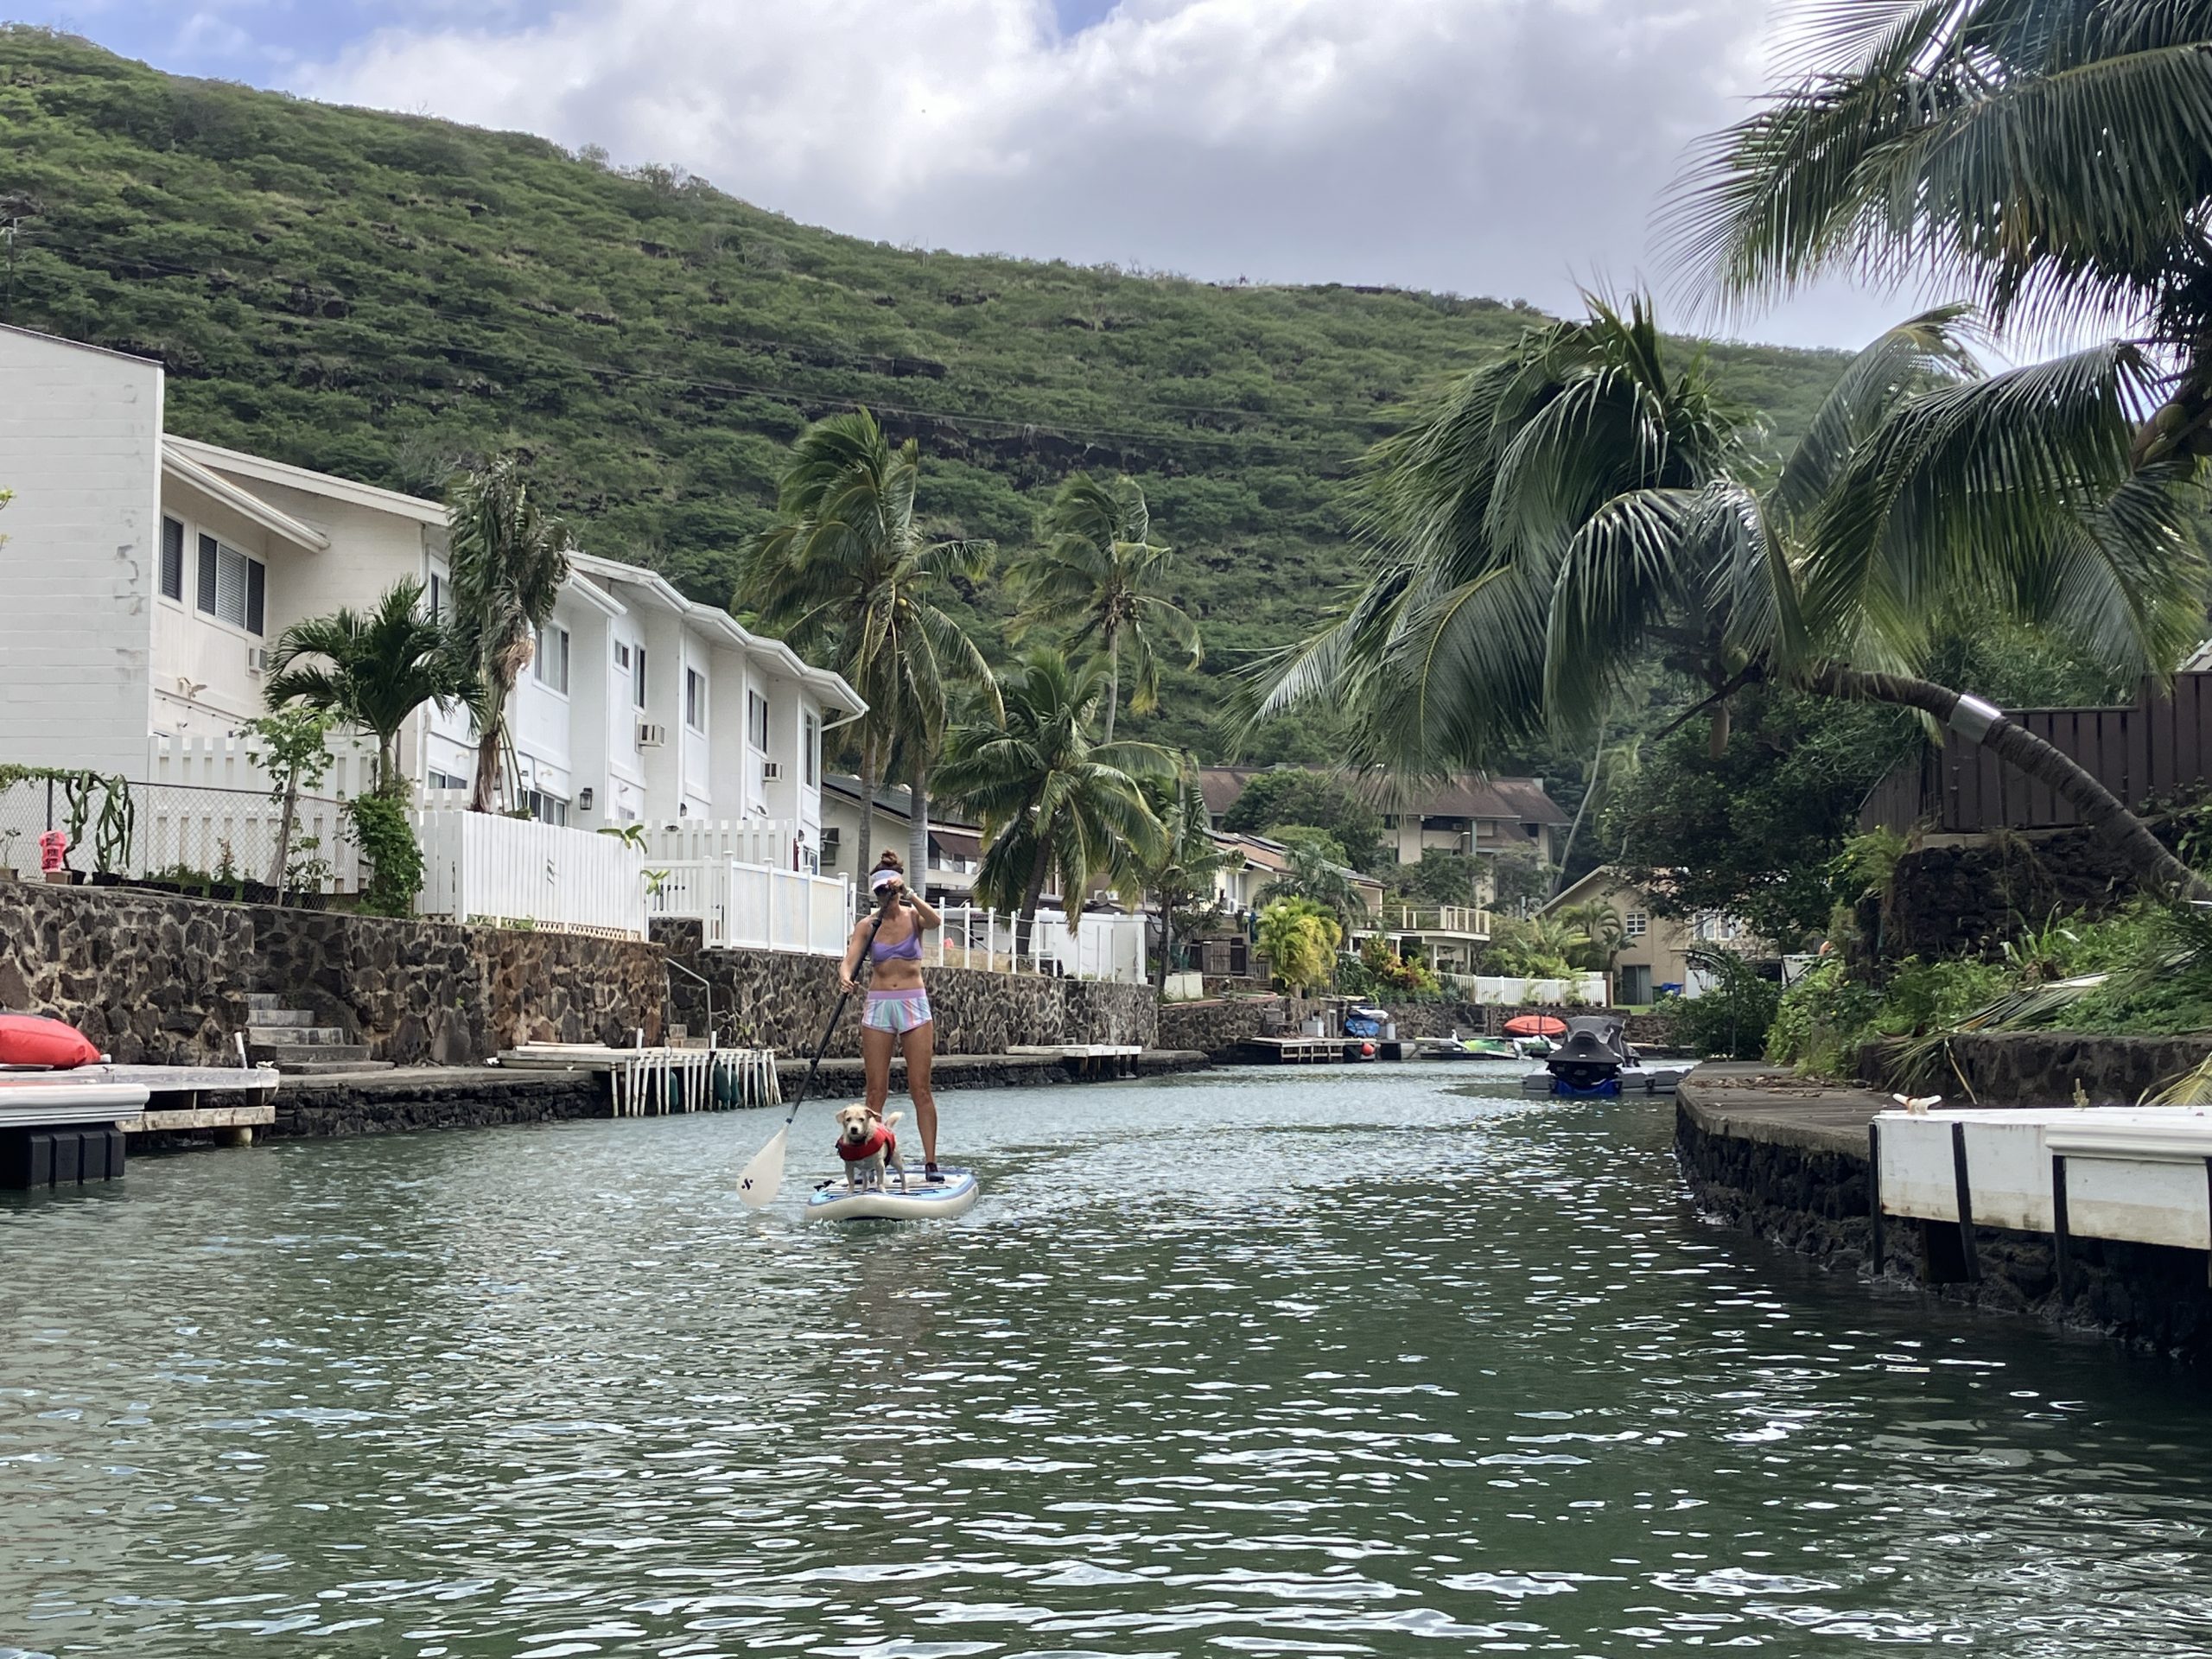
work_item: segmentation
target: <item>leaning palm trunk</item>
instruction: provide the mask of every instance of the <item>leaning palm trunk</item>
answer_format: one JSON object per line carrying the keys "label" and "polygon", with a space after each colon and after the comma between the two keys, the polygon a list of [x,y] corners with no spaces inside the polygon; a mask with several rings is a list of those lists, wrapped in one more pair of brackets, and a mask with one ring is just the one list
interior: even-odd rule
{"label": "leaning palm trunk", "polygon": [[2164,846],[2141,820],[2088,772],[2053,746],[1982,701],[1916,677],[1864,671],[1828,664],[1803,677],[1805,688],[1827,696],[1912,708],[1929,715],[1946,728],[1988,748],[1998,758],[2045,785],[2074,806],[2084,824],[2126,859],[2145,888],[2167,898],[2212,899],[2212,888]]}
{"label": "leaning palm trunk", "polygon": [[873,855],[873,835],[877,769],[877,747],[873,735],[863,739],[861,760],[860,821],[855,869],[858,896],[864,906],[868,898]]}
{"label": "leaning palm trunk", "polygon": [[1110,625],[1105,629],[1104,640],[1109,665],[1109,676],[1102,741],[1109,744],[1114,741],[1119,697],[1119,646],[1116,631]]}

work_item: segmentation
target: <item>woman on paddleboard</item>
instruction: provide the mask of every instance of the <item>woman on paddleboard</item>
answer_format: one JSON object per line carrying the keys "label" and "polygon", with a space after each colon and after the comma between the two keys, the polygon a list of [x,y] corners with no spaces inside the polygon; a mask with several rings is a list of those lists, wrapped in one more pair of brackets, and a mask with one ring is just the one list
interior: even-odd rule
{"label": "woman on paddleboard", "polygon": [[891,1058],[895,1048],[902,1050],[929,1181],[941,1180],[936,1160],[937,1113],[930,1077],[934,1041],[932,1015],[921,970],[921,933],[939,925],[941,918],[923,895],[906,889],[900,857],[886,850],[870,878],[871,893],[878,906],[877,915],[855,925],[841,968],[840,988],[853,992],[862,954],[870,957],[871,969],[861,1033],[868,1107],[880,1117],[887,1098]]}

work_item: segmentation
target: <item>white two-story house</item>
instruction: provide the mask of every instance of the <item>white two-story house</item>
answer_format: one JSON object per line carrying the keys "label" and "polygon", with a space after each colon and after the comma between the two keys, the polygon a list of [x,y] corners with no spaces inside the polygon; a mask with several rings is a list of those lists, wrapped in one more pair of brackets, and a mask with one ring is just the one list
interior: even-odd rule
{"label": "white two-story house", "polygon": [[[166,433],[160,365],[20,329],[0,327],[0,489],[15,493],[0,526],[0,761],[86,767],[143,782],[164,745],[223,740],[262,710],[268,656],[288,625],[344,607],[366,611],[396,581],[416,579],[431,608],[449,610],[451,588],[443,505]],[[786,826],[793,866],[819,856],[822,734],[865,710],[845,682],[639,567],[580,555],[509,709],[515,775],[504,779],[509,804],[549,822],[577,827],[750,819]],[[465,791],[473,780],[476,744],[466,712],[424,709],[402,734],[402,769],[426,791]]]}

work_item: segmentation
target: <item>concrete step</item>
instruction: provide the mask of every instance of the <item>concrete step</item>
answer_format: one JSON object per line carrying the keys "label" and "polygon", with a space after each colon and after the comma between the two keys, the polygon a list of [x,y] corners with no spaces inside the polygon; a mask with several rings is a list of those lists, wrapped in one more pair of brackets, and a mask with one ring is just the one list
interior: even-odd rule
{"label": "concrete step", "polygon": [[279,1047],[304,1045],[312,1046],[345,1044],[347,1035],[342,1027],[300,1024],[265,1025],[257,1021],[246,1028],[249,1044],[257,1046]]}
{"label": "concrete step", "polygon": [[284,1075],[296,1076],[329,1077],[380,1073],[396,1069],[394,1063],[363,1059],[301,1062],[280,1062],[276,1069]]}
{"label": "concrete step", "polygon": [[319,1017],[311,1010],[257,1006],[260,999],[250,998],[250,1026],[253,1028],[284,1027],[312,1027]]}
{"label": "concrete step", "polygon": [[264,993],[249,993],[246,999],[249,1008],[257,1017],[264,1013],[282,1011],[283,1002],[280,994]]}
{"label": "concrete step", "polygon": [[280,1072],[319,1066],[359,1067],[369,1062],[369,1051],[366,1045],[327,1044],[314,1045],[276,1045],[264,1051],[260,1058],[271,1061]]}

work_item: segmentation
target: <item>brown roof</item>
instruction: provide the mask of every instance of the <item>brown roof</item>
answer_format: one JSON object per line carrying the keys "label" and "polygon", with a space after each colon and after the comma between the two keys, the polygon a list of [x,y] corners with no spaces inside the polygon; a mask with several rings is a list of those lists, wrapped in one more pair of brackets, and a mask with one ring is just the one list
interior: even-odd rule
{"label": "brown roof", "polygon": [[[1454,817],[1554,825],[1567,825],[1571,817],[1550,798],[1538,779],[1491,777],[1470,772],[1438,782],[1425,781],[1372,783],[1344,773],[1346,781],[1376,797],[1381,810],[1426,816]],[[1249,780],[1269,768],[1217,766],[1200,768],[1200,786],[1210,811],[1217,818],[1230,810]]]}

